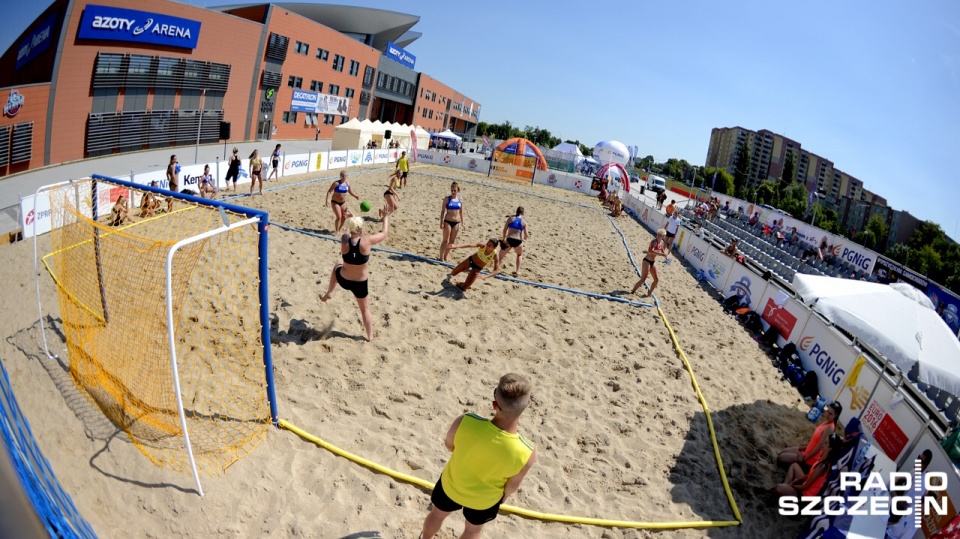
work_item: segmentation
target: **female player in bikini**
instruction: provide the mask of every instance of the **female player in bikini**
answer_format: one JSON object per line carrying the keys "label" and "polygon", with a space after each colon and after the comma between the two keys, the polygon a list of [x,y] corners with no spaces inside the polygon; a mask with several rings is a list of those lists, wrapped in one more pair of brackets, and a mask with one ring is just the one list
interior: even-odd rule
{"label": "female player in bikini", "polygon": [[658,283],[658,274],[655,265],[657,255],[662,256],[665,258],[669,256],[665,240],[666,231],[662,228],[657,231],[657,237],[650,242],[646,255],[642,262],[640,278],[634,286],[631,293],[636,293],[639,288],[643,285],[647,278],[648,274],[652,275],[653,279],[648,291],[648,296],[651,296]]}
{"label": "female player in bikini", "polygon": [[380,220],[398,209],[398,203],[400,199],[398,189],[400,189],[401,173],[398,168],[389,178],[389,182],[387,190],[384,193],[385,207],[379,211]]}
{"label": "female player in bikini", "polygon": [[332,184],[328,190],[325,203],[330,205],[335,216],[335,226],[334,230],[338,232],[340,230],[347,218],[344,205],[346,201],[346,195],[349,194],[359,201],[359,196],[354,193],[347,182],[347,175],[345,171],[341,171],[338,180]]}
{"label": "female player in bikini", "polygon": [[451,194],[445,197],[441,209],[440,225],[442,232],[442,240],[440,248],[440,261],[446,261],[448,253],[451,249],[450,245],[456,240],[459,230],[465,229],[462,199],[459,197],[459,186],[457,182],[451,183]]}
{"label": "female player in bikini", "polygon": [[[497,254],[497,247],[503,245],[495,238],[491,238],[485,243],[476,243],[456,245],[451,245],[447,247],[448,251],[463,248],[476,248],[477,251],[457,265],[452,271],[450,275],[455,276],[464,271],[469,271],[466,281],[454,284],[463,291],[468,290],[474,283],[478,277],[483,278],[491,278],[498,274],[500,270],[500,263]],[[480,272],[492,261],[495,267],[492,272],[484,276],[480,276]]]}
{"label": "female player in bikini", "polygon": [[511,249],[516,252],[516,265],[515,270],[512,275],[515,277],[519,274],[521,266],[523,253],[523,241],[529,238],[529,230],[527,222],[524,217],[524,208],[521,206],[517,208],[515,215],[507,217],[502,233],[502,238],[501,245],[505,245],[498,254],[498,259],[502,263],[503,259]]}

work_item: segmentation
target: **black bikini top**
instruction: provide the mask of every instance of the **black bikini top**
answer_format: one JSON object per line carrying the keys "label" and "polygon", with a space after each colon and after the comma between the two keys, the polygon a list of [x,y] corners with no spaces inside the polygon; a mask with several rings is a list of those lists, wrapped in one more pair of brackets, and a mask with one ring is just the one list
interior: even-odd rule
{"label": "black bikini top", "polygon": [[349,249],[347,253],[342,254],[343,263],[354,265],[362,265],[368,263],[369,255],[363,255],[359,249],[359,238],[356,244],[351,243],[349,239],[348,240]]}

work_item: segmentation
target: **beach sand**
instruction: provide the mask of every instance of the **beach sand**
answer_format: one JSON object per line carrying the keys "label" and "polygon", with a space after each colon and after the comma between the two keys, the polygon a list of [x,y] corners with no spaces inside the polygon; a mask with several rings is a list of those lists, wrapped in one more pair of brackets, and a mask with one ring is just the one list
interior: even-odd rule
{"label": "beach sand", "polygon": [[[538,446],[538,463],[508,503],[541,512],[647,522],[729,521],[734,518],[720,480],[702,408],[656,310],[496,279],[481,281],[464,294],[445,281],[449,269],[401,255],[376,253],[370,259],[370,301],[375,327],[374,342],[366,342],[352,294],[340,288],[326,305],[319,302],[339,253],[338,244],[273,226],[270,230],[270,307],[278,319],[271,336],[280,417],[341,448],[404,473],[435,482],[447,458],[442,440],[451,421],[466,410],[491,416],[491,394],[500,375],[512,371],[526,374],[534,383],[534,402],[521,419],[521,430]],[[0,249],[0,274],[5,284],[5,312],[0,315],[2,358],[37,441],[81,512],[101,537],[416,537],[430,501],[428,492],[369,470],[273,427],[254,453],[234,464],[223,477],[202,478],[206,497],[196,496],[191,477],[155,467],[74,388],[64,361],[49,360],[41,353],[34,288],[31,241]],[[765,491],[783,476],[774,463],[779,448],[804,443],[812,432],[796,392],[783,381],[755,341],[721,310],[716,292],[703,288],[680,261],[659,264],[660,284],[656,291],[711,410],[723,463],[745,522],[741,527],[667,531],[631,530],[546,522],[503,514],[485,529],[485,537],[791,537],[803,523],[778,516]],[[452,169],[417,165],[413,170],[383,248],[433,258],[438,257],[440,204],[453,178],[461,181],[466,224],[457,241],[467,243],[499,236],[507,215],[524,205],[532,236],[526,246],[521,279],[646,301],[629,293],[637,277],[620,236],[592,197],[545,187],[520,185]],[[330,181],[299,183],[306,179],[334,177],[331,171],[266,184],[266,188],[287,187],[233,202],[269,211],[272,222],[330,235],[334,216],[323,203]],[[390,169],[349,170],[351,186],[375,208],[365,215],[367,234],[381,229],[375,220]],[[652,235],[626,215],[616,219],[638,263]],[[40,286],[45,309],[55,328],[59,320],[54,285],[44,271]],[[462,529],[462,516],[449,517],[439,537],[456,538]],[[65,350],[61,336],[47,331],[54,352]],[[450,254],[454,264],[471,253],[467,249]],[[49,235],[40,239],[40,254],[50,251]],[[505,275],[513,271],[514,255],[507,255]],[[351,198],[347,205],[356,213],[360,204]]]}

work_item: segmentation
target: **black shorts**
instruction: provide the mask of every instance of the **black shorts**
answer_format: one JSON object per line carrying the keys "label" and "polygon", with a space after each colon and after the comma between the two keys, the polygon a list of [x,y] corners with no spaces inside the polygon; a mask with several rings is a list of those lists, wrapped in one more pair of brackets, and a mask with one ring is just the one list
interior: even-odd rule
{"label": "black shorts", "polygon": [[666,237],[667,239],[673,241],[671,240],[675,239],[676,235],[675,233],[671,233],[667,232],[666,235]]}
{"label": "black shorts", "polygon": [[228,170],[226,176],[226,180],[227,182],[231,181],[236,182],[238,178],[239,174],[239,170]]}
{"label": "black shorts", "polygon": [[408,172],[406,171],[401,171],[401,179],[406,179],[408,175]]}
{"label": "black shorts", "polygon": [[438,510],[450,513],[463,509],[464,518],[469,523],[479,526],[488,523],[496,518],[503,498],[490,508],[480,510],[464,507],[450,499],[445,493],[442,487],[442,480],[438,479],[431,496],[431,502]]}
{"label": "black shorts", "polygon": [[520,246],[523,242],[523,240],[518,238],[506,238],[506,242],[511,248],[515,248]]}
{"label": "black shorts", "polygon": [[279,166],[279,160],[276,160],[276,159],[272,161],[272,167],[273,169],[277,169]]}
{"label": "black shorts", "polygon": [[343,288],[353,293],[354,296],[358,299],[362,299],[368,297],[368,280],[358,282],[346,279],[341,274],[342,266],[338,266],[335,272],[337,283]]}

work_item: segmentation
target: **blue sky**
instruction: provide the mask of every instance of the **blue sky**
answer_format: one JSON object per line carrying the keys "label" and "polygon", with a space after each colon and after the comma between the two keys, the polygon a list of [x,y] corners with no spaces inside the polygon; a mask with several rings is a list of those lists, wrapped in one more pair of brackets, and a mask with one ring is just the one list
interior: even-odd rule
{"label": "blue sky", "polygon": [[[618,140],[662,161],[672,156],[703,165],[711,128],[739,126],[754,130],[767,129],[799,141],[803,148],[832,160],[837,168],[862,180],[866,188],[887,198],[890,206],[939,223],[948,234],[957,239],[959,184],[952,178],[960,151],[960,2],[945,0],[906,2],[887,0],[811,0],[803,2],[740,1],[476,2],[403,2],[341,0],[329,2],[382,8],[420,15],[421,20],[414,28],[424,35],[407,49],[417,57],[417,68],[482,103],[481,121],[543,127],[566,139],[577,139],[590,146],[601,140]],[[9,32],[0,37],[3,50],[49,3],[21,3],[7,14]],[[216,5],[223,2],[196,0],[193,5]]]}

